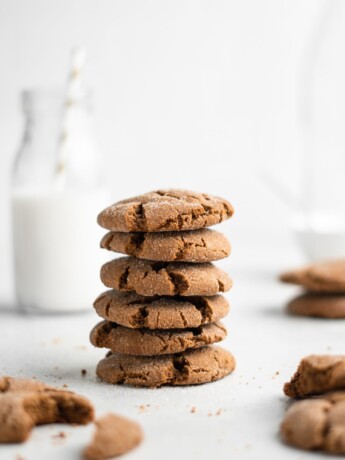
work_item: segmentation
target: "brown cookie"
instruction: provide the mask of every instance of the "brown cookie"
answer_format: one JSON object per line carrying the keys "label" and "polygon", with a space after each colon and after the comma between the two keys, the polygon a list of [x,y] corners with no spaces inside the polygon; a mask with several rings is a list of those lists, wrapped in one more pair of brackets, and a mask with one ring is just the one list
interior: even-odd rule
{"label": "brown cookie", "polygon": [[222,341],[226,336],[226,328],[220,323],[213,323],[201,326],[195,329],[152,330],[146,329],[132,329],[121,326],[106,321],[102,321],[93,328],[90,334],[90,340],[93,345],[100,348],[107,348],[116,353],[120,353],[134,355],[146,355],[148,356],[166,354],[177,353],[190,349],[198,348],[218,342]]}
{"label": "brown cookie", "polygon": [[307,396],[319,394],[335,390],[345,389],[345,355],[311,355],[304,358],[300,363],[296,372],[290,381],[284,385],[284,393],[293,398],[302,398]]}
{"label": "brown cookie", "polygon": [[146,296],[165,295],[170,296],[174,295],[191,296],[211,296],[221,292],[227,292],[231,287],[232,281],[226,273],[210,263],[196,264],[192,264],[180,262],[156,262],[137,259],[133,257],[122,257],[103,264],[101,271],[101,279],[105,286],[113,288],[122,291],[133,291],[140,295]]}
{"label": "brown cookie", "polygon": [[340,318],[345,318],[345,295],[335,294],[307,293],[297,297],[291,301],[289,303],[287,307],[288,312],[294,315],[315,317],[335,319]]}
{"label": "brown cookie", "polygon": [[116,384],[125,384],[144,387],[159,387],[163,385],[189,385],[200,384],[215,381],[220,379],[232,372],[235,368],[235,359],[232,354],[222,348],[213,346],[187,351],[181,354],[154,356],[134,356],[119,354],[111,354],[99,362],[96,372],[99,378],[109,383]]}
{"label": "brown cookie", "polygon": [[313,292],[336,293],[345,293],[345,260],[336,260],[332,261],[327,261],[313,264],[300,269],[293,270],[285,273],[280,276],[280,280],[284,282],[295,284],[303,286],[307,290]]}
{"label": "brown cookie", "polygon": [[48,386],[40,382],[26,379],[14,379],[10,377],[2,377],[0,380],[0,443],[5,443],[22,442],[26,440],[34,426],[49,423],[57,423],[86,424],[93,420],[94,414],[93,407],[87,399],[77,394],[67,391]]}
{"label": "brown cookie", "polygon": [[333,402],[326,399],[312,399],[294,403],[288,410],[280,428],[282,439],[287,443],[296,447],[307,450],[313,450],[317,449],[336,454],[345,454],[345,400],[340,400]]}
{"label": "brown cookie", "polygon": [[229,241],[222,233],[208,229],[199,229],[201,230],[174,232],[140,233],[108,232],[101,241],[101,247],[112,251],[129,255],[142,259],[171,262],[173,261],[196,262],[211,262],[229,256],[231,248]]}
{"label": "brown cookie", "polygon": [[94,303],[94,307],[99,316],[107,320],[129,328],[168,329],[172,329],[195,328],[205,324],[218,321],[227,315],[230,306],[224,296],[218,295],[207,297],[203,296],[193,297],[147,297],[139,296],[132,292],[121,292],[114,290],[109,290],[100,295]]}
{"label": "brown cookie", "polygon": [[92,441],[85,449],[83,453],[84,457],[89,460],[101,460],[116,457],[124,454],[130,451],[140,444],[143,438],[143,433],[139,424],[133,421],[121,416],[109,413],[95,421],[96,429]]}
{"label": "brown cookie", "polygon": [[120,201],[107,208],[100,213],[98,217],[98,224],[109,230],[124,232],[149,232],[168,231],[191,230],[199,229],[217,224],[231,217],[234,211],[232,205],[227,201],[221,198],[205,194],[182,190],[160,190],[151,192],[135,197]]}

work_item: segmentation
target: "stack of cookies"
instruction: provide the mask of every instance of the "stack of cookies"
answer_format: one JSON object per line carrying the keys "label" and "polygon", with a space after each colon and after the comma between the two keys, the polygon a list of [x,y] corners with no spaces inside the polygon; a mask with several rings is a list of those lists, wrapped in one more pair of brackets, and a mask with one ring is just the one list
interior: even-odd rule
{"label": "stack of cookies", "polygon": [[281,275],[281,281],[301,286],[306,291],[290,301],[287,308],[289,313],[302,316],[310,316],[326,318],[345,318],[345,260],[336,260],[332,261],[320,262],[309,266],[287,272]]}
{"label": "stack of cookies", "polygon": [[222,198],[180,190],[159,190],[119,202],[105,209],[98,217],[98,223],[109,231],[101,241],[101,248],[128,255],[112,260],[101,267],[101,280],[109,290],[100,295],[94,303],[95,310],[104,320],[93,328],[90,336],[91,344],[109,349],[107,356],[97,365],[97,375],[103,380],[110,383],[120,383],[148,387],[158,387],[162,385],[184,385],[204,383],[220,379],[234,370],[235,364],[233,356],[226,350],[212,345],[226,338],[226,329],[219,321],[229,312],[228,301],[218,293],[230,290],[232,282],[228,275],[210,262],[229,256],[231,246],[225,236],[216,231],[206,228],[231,217],[233,213],[232,205]]}

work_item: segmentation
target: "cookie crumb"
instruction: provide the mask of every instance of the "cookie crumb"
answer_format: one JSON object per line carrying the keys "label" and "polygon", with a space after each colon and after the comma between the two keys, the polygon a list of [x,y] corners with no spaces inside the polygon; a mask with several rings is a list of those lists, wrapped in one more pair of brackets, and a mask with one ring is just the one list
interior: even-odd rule
{"label": "cookie crumb", "polygon": [[67,436],[65,432],[61,431],[60,432],[54,435],[52,435],[52,438],[55,439],[65,439]]}
{"label": "cookie crumb", "polygon": [[148,411],[148,409],[150,406],[150,404],[142,404],[138,406],[137,406],[139,410],[140,413],[144,413]]}
{"label": "cookie crumb", "polygon": [[65,382],[63,385],[63,388],[68,388],[68,386]]}
{"label": "cookie crumb", "polygon": [[84,376],[86,376],[87,372],[86,369],[82,369],[81,371],[81,375]]}
{"label": "cookie crumb", "polygon": [[215,415],[218,416],[222,414],[223,410],[222,409],[218,409]]}
{"label": "cookie crumb", "polygon": [[192,413],[196,413],[196,411],[197,411],[195,406],[193,406],[190,411]]}

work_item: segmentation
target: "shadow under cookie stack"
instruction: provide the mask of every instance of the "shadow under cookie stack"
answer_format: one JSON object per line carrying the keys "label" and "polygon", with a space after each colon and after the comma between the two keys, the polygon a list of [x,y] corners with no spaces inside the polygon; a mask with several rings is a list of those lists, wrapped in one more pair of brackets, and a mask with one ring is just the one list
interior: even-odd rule
{"label": "shadow under cookie stack", "polygon": [[160,190],[118,202],[102,211],[98,217],[98,223],[109,231],[101,241],[101,248],[127,255],[105,263],[101,269],[101,281],[110,289],[99,296],[94,303],[95,310],[103,320],[94,327],[90,335],[91,343],[95,346],[109,349],[108,355],[98,363],[96,374],[105,382],[116,384],[126,384],[145,387],[158,387],[164,385],[186,385],[199,384],[218,380],[235,370],[235,359],[227,350],[213,345],[226,337],[226,329],[219,321],[229,312],[229,303],[220,293],[231,289],[232,282],[228,275],[211,263],[230,255],[230,244],[223,234],[207,228],[231,217],[234,209],[226,200],[208,195],[179,190]]}

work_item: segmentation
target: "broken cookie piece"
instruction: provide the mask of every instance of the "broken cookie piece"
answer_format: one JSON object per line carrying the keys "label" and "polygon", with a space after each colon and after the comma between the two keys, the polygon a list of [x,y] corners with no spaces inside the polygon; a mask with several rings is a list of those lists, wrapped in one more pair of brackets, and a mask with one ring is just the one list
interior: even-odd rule
{"label": "broken cookie piece", "polygon": [[289,382],[284,385],[284,393],[288,396],[294,398],[302,398],[308,396],[315,395],[335,390],[345,389],[345,355],[311,355],[304,358],[300,363],[296,372]]}
{"label": "broken cookie piece", "polygon": [[335,397],[329,398],[312,399],[296,402],[288,409],[280,428],[281,437],[286,443],[305,450],[322,450],[330,453],[339,454],[345,454],[345,402],[344,393],[339,398]]}
{"label": "broken cookie piece", "polygon": [[94,436],[90,444],[84,449],[84,458],[88,460],[101,460],[119,456],[133,449],[140,444],[143,438],[143,433],[139,424],[121,416],[110,413],[95,421],[96,429]]}
{"label": "broken cookie piece", "polygon": [[22,442],[27,439],[33,427],[37,425],[52,423],[68,423],[84,425],[92,421],[94,416],[93,405],[85,398],[72,392],[55,388],[44,384],[38,381],[26,379],[16,379],[9,377],[0,377],[0,443],[7,443]]}

